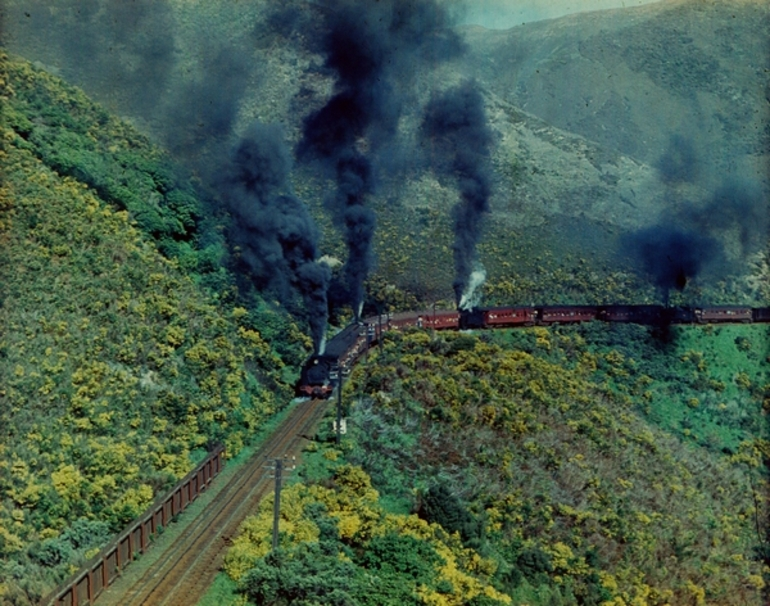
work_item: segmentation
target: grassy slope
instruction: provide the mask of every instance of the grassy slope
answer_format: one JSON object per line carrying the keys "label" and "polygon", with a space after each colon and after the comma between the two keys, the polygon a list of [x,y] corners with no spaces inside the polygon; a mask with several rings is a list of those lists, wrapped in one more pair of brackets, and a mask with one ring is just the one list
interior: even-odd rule
{"label": "grassy slope", "polygon": [[[118,200],[103,201],[93,188],[67,174],[51,157],[75,157],[90,141],[92,164],[88,178],[97,183],[129,178],[126,186],[152,202],[152,196],[132,180],[143,179],[151,189],[154,177],[138,165],[143,158],[149,167],[163,155],[143,138],[56,79],[3,55],[0,64],[4,90],[1,157],[3,178],[0,208],[0,557],[0,601],[26,603],[47,590],[85,556],[150,503],[155,495],[187,472],[213,441],[223,441],[234,454],[290,392],[283,375],[286,364],[257,328],[263,319],[266,331],[286,328],[286,340],[303,341],[295,327],[271,311],[246,309],[218,301],[181,268],[185,259],[163,257],[132,208],[122,210]],[[155,199],[156,215],[173,222],[179,215],[161,212],[164,201]],[[37,142],[45,138],[51,145],[45,150]],[[41,103],[29,103],[34,92]]]}

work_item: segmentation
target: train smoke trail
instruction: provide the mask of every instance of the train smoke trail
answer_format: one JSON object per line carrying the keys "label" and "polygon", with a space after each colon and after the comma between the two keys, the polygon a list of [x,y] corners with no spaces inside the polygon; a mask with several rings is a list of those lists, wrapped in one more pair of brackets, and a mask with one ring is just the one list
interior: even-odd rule
{"label": "train smoke trail", "polygon": [[[724,277],[741,270],[748,256],[766,245],[768,222],[768,203],[760,185],[752,179],[734,176],[724,180],[713,192],[709,198],[696,202],[680,201],[674,205],[678,210],[667,212],[655,226],[640,230],[626,239],[625,243],[643,272],[652,277],[656,285],[662,289],[666,303],[671,289],[684,290],[689,281],[708,269],[710,275]],[[661,181],[672,187],[687,182],[696,183],[706,171],[701,167],[691,142],[682,136],[677,135],[671,138],[669,147],[658,163]],[[670,195],[677,195],[673,188]]]}
{"label": "train smoke trail", "polygon": [[715,191],[707,203],[698,206],[688,205],[679,213],[680,219],[701,231],[707,231],[715,234],[731,232],[736,234],[741,256],[745,257],[749,254],[761,249],[767,242],[768,214],[768,200],[763,196],[759,184],[749,179],[730,178],[724,181]]}
{"label": "train smoke trail", "polygon": [[[147,119],[157,118],[166,88],[169,84],[176,64],[175,49],[176,22],[172,4],[166,0],[135,0],[129,3],[122,0],[27,0],[17,3],[2,3],[0,45],[17,47],[20,54],[40,57],[43,62],[56,65],[67,80],[119,103],[122,110],[141,115]],[[44,51],[36,45],[44,40]]]}
{"label": "train smoke trail", "polygon": [[271,291],[288,307],[292,307],[293,294],[298,291],[304,300],[316,352],[321,352],[327,321],[327,292],[331,270],[324,264],[316,261],[318,234],[315,224],[304,203],[292,195],[280,192],[288,189],[288,178],[292,164],[289,151],[284,145],[282,132],[279,126],[258,124],[252,127],[240,141],[231,157],[228,172],[223,185],[224,195],[235,221],[232,237],[241,247],[241,260],[247,266],[250,277],[259,289]]}
{"label": "train smoke trail", "polygon": [[168,0],[26,0],[2,6],[1,22],[7,19],[8,28],[0,27],[0,45],[13,47],[18,53],[56,67],[65,79],[81,87],[124,115],[140,118],[144,128],[208,181],[221,167],[216,159],[226,156],[224,150],[247,86],[259,70],[246,50],[254,43],[244,34],[233,36],[218,27],[210,27],[205,38],[196,40],[196,56],[183,57],[180,51],[185,43],[184,26],[176,22],[181,8]]}
{"label": "train smoke trail", "polygon": [[[364,295],[364,282],[373,264],[372,243],[375,227],[375,215],[366,202],[374,190],[375,183],[372,156],[395,136],[406,92],[403,86],[404,74],[414,73],[414,63],[426,58],[445,60],[459,54],[462,46],[456,35],[447,28],[449,21],[444,9],[435,1],[386,0],[363,3],[346,0],[337,0],[323,13],[324,31],[317,50],[325,56],[325,66],[336,78],[333,96],[319,109],[304,118],[302,138],[297,147],[297,155],[301,160],[318,162],[336,179],[337,191],[327,202],[338,224],[344,231],[348,252],[345,274],[348,298],[356,314],[360,316]],[[295,12],[281,12],[294,28],[303,21]],[[272,22],[281,22],[277,16]]]}
{"label": "train smoke trail", "polygon": [[194,164],[198,172],[210,181],[217,178],[213,175],[222,168],[214,158],[226,157],[222,150],[230,136],[249,80],[251,69],[248,58],[242,50],[228,42],[209,41],[202,43],[205,50],[199,63],[197,76],[186,80],[170,92],[169,106],[163,121],[163,137],[169,148],[177,155]]}
{"label": "train smoke trail", "polygon": [[717,240],[707,235],[673,226],[656,226],[639,231],[632,236],[631,244],[644,270],[663,291],[666,304],[668,303],[668,294],[673,289],[684,290],[689,280],[697,276],[705,266],[719,256],[721,247]]}
{"label": "train smoke trail", "polygon": [[476,246],[480,238],[482,218],[489,209],[488,201],[491,191],[489,172],[489,159],[492,134],[487,125],[483,99],[474,81],[469,81],[433,97],[427,106],[420,133],[421,142],[431,152],[435,170],[453,175],[457,178],[461,199],[454,209],[454,227],[455,235],[454,250],[455,277],[453,285],[458,306],[467,306],[474,296],[468,287],[480,285],[470,280],[476,258]]}

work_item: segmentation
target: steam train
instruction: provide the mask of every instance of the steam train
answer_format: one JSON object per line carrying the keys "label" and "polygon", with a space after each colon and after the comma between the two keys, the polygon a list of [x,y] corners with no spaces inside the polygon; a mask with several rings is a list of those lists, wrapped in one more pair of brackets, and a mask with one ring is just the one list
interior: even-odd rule
{"label": "steam train", "polygon": [[679,324],[770,323],[770,307],[755,308],[736,306],[706,307],[668,307],[660,305],[608,305],[604,306],[551,306],[478,308],[456,311],[430,310],[373,316],[348,326],[329,341],[323,353],[311,356],[303,366],[296,390],[298,396],[327,399],[332,393],[341,375],[346,375],[371,344],[376,342],[385,331],[405,329],[411,327],[436,330],[461,330],[531,326],[548,326],[556,324],[574,324],[591,321],[614,323],[633,323],[654,326]]}

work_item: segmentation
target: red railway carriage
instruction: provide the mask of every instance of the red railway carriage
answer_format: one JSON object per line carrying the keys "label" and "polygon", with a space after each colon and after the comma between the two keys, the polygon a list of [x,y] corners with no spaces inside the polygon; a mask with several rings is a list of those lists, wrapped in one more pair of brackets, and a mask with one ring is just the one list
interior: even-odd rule
{"label": "red railway carriage", "polygon": [[[409,327],[419,326],[418,319],[421,314],[414,312],[403,312],[405,313],[387,314],[382,316],[383,319],[382,324],[383,330],[402,330]],[[374,317],[375,322],[378,321],[377,317]]]}
{"label": "red railway carriage", "polygon": [[459,314],[457,311],[439,310],[425,310],[418,312],[409,312],[393,314],[384,314],[381,316],[372,316],[364,321],[367,325],[371,325],[375,326],[375,334],[379,335],[380,325],[383,331],[392,330],[402,330],[409,327],[440,329],[457,329],[459,326]]}
{"label": "red railway carriage", "polygon": [[562,307],[544,307],[540,308],[539,322],[543,324],[560,323],[578,323],[586,321],[591,321],[597,318],[598,308],[595,306],[566,306]]}
{"label": "red railway carriage", "polygon": [[485,310],[485,315],[484,317],[486,326],[491,327],[497,327],[527,325],[533,325],[536,320],[536,314],[535,309],[526,307],[520,308],[500,307],[502,308],[492,308]]}
{"label": "red railway carriage", "polygon": [[445,329],[458,329],[460,314],[456,311],[437,310],[435,311],[429,310],[421,314],[417,322],[421,322],[421,326],[425,328],[430,328],[438,330]]}
{"label": "red railway carriage", "polygon": [[740,322],[749,323],[753,321],[754,315],[752,308],[748,307],[714,307],[698,309],[695,310],[696,321],[700,323],[726,323]]}

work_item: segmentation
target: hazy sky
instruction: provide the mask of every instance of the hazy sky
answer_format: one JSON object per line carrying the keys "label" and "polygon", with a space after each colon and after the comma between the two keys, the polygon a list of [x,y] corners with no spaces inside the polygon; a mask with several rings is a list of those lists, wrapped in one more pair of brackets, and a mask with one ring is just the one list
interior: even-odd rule
{"label": "hazy sky", "polygon": [[576,12],[597,10],[626,7],[632,7],[659,1],[660,0],[467,0],[463,22],[482,25],[488,28],[507,28],[527,22],[557,17]]}

